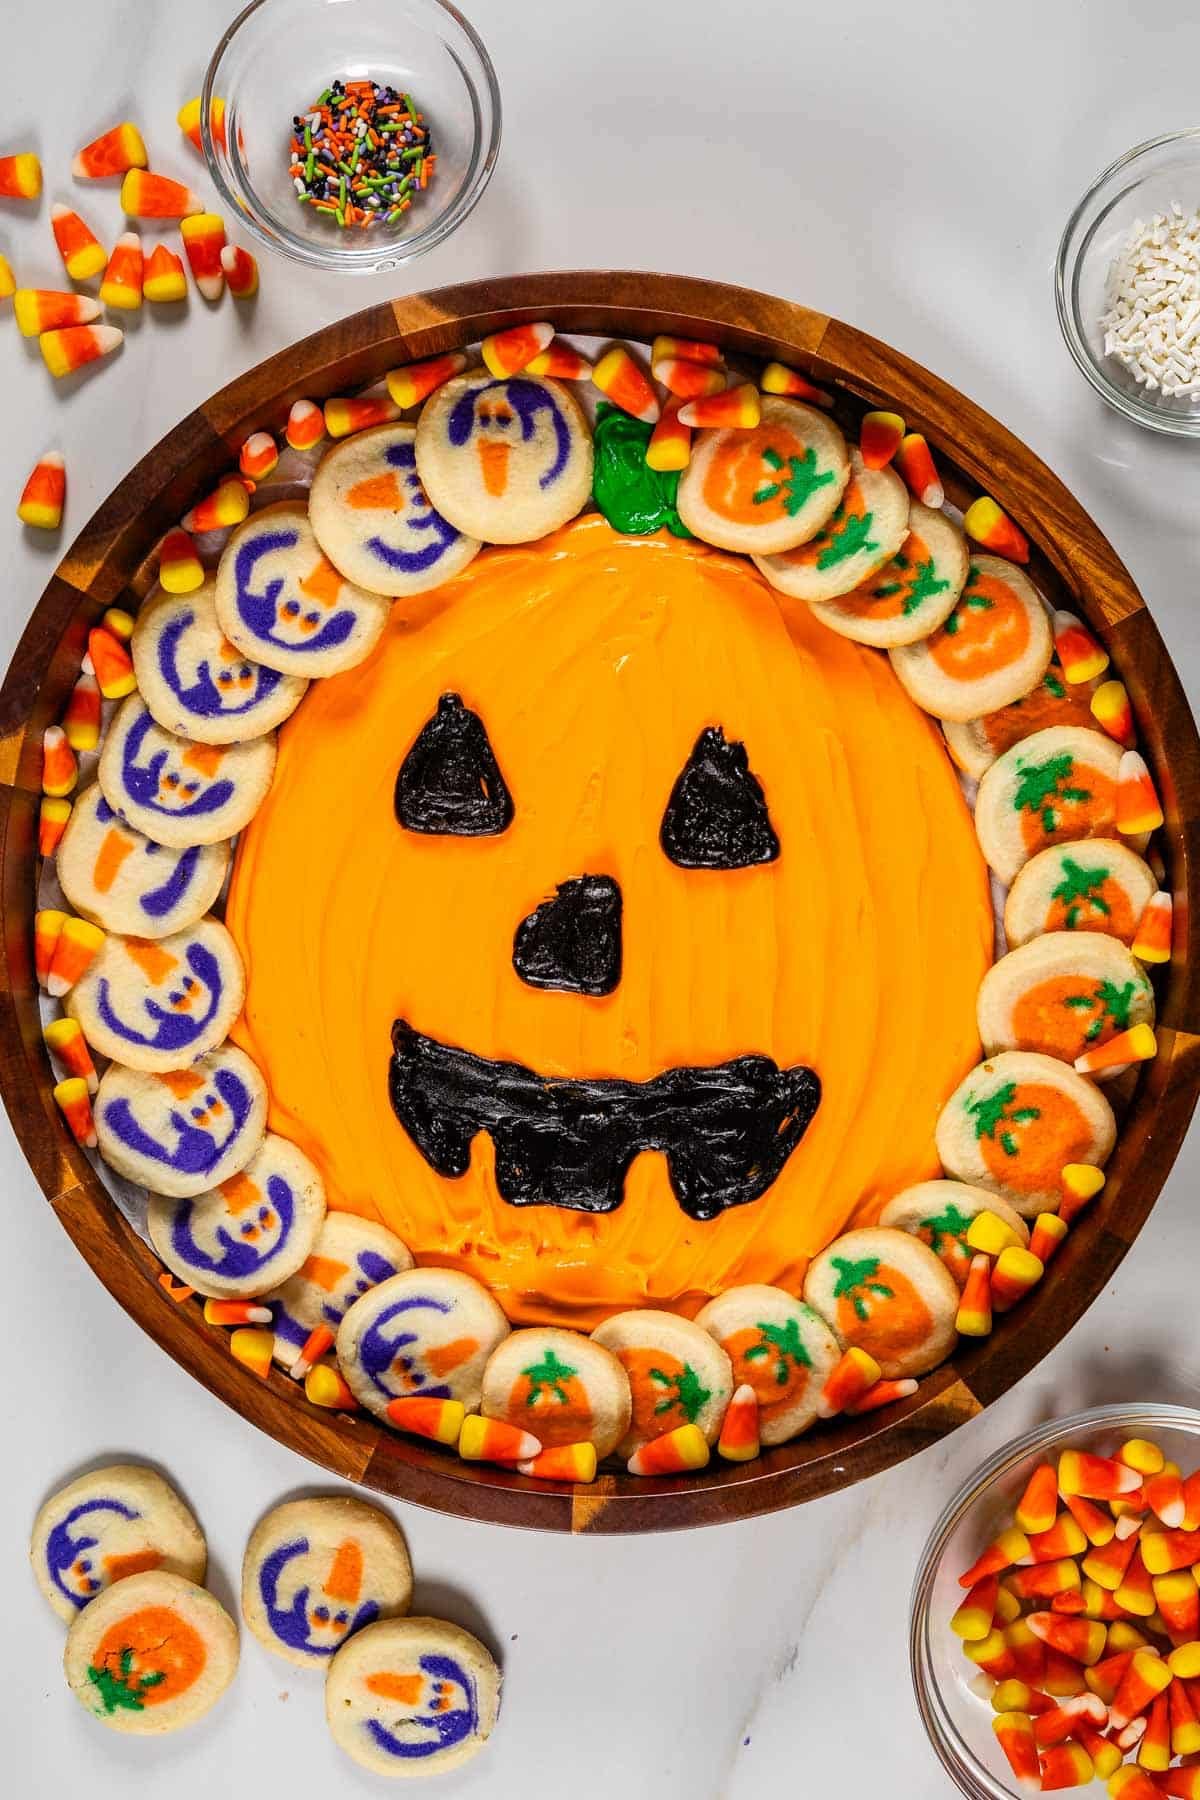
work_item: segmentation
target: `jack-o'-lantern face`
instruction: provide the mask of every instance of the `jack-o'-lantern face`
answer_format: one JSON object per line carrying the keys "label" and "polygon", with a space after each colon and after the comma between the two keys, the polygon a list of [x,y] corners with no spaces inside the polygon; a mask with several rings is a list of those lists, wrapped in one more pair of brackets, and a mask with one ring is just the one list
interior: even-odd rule
{"label": "jack-o'-lantern face", "polygon": [[974,994],[992,951],[987,881],[963,800],[942,745],[880,658],[824,631],[767,586],[749,563],[676,540],[623,538],[590,517],[535,545],[487,550],[454,582],[397,606],[377,653],[360,669],[317,685],[283,731],[274,790],[242,841],[226,916],[250,973],[246,1014],[237,1034],[268,1076],[274,1124],[323,1169],[332,1205],[383,1217],[421,1260],[465,1268],[490,1286],[512,1317],[586,1324],[629,1304],[695,1305],[738,1281],[798,1282],[805,1262],[864,1204],[935,1171],[931,1127],[944,1097],[978,1057]]}

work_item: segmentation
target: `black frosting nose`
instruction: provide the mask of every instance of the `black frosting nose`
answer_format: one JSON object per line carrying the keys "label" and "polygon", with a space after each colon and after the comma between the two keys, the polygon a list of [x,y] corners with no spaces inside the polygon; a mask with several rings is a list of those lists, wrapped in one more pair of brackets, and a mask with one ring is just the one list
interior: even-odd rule
{"label": "black frosting nose", "polygon": [[605,875],[585,875],[560,883],[553,898],[542,903],[521,921],[514,934],[513,963],[517,975],[531,987],[602,996],[613,992],[620,981],[622,954],[622,895],[617,881]]}

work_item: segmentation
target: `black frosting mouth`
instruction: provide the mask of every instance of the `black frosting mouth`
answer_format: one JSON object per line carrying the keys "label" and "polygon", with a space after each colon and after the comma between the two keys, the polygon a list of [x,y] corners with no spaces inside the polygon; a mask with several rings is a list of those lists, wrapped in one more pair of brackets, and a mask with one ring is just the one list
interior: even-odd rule
{"label": "black frosting mouth", "polygon": [[814,1116],[822,1096],[819,1076],[803,1064],[783,1070],[769,1057],[748,1054],[713,1066],[683,1066],[639,1083],[616,1078],[544,1078],[523,1065],[482,1058],[419,1033],[402,1019],[393,1025],[388,1094],[397,1118],[434,1171],[454,1179],[468,1172],[473,1137],[484,1131],[493,1139],[498,1191],[511,1205],[552,1205],[589,1213],[609,1213],[622,1203],[626,1171],[639,1151],[656,1150],[665,1154],[671,1187],[684,1214],[700,1222],[761,1197],[774,1182]]}

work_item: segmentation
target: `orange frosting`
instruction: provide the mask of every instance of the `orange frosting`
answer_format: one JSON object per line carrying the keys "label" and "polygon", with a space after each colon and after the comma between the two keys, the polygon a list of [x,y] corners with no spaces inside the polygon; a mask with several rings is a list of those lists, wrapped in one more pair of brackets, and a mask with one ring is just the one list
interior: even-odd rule
{"label": "orange frosting", "polygon": [[[226,918],[248,966],[246,1012],[235,1033],[270,1082],[272,1127],[295,1141],[321,1168],[332,1205],[384,1220],[423,1262],[461,1267],[487,1284],[513,1319],[589,1326],[625,1306],[664,1305],[687,1313],[735,1282],[775,1282],[798,1293],[808,1259],[852,1219],[869,1220],[898,1188],[936,1173],[932,1129],[943,1100],[979,1057],[975,992],[992,954],[992,919],[985,872],[963,797],[936,730],[904,694],[885,659],[820,627],[806,606],[774,592],[747,561],[665,536],[622,537],[593,515],[534,545],[489,549],[442,589],[399,603],[367,664],[315,685],[281,734],[274,788],[239,844]],[[622,1206],[606,1215],[507,1204],[496,1192],[491,1140],[478,1136],[467,1176],[447,1180],[431,1170],[392,1113],[387,1090],[391,1026],[398,1016],[443,1042],[552,1075],[647,1079],[679,1064],[713,1064],[750,1052],[817,1069],[824,1092],[816,1117],[767,1195],[701,1224],[675,1202],[661,1154],[645,1152],[630,1167]],[[445,692],[456,692],[482,719],[516,807],[512,825],[495,838],[426,837],[400,828],[392,788],[403,756]],[[663,807],[701,729],[714,724],[745,744],[782,847],[776,863],[730,872],[676,868],[658,844]],[[515,926],[562,881],[584,873],[614,876],[623,894],[623,978],[605,999],[532,989],[511,965]]]}

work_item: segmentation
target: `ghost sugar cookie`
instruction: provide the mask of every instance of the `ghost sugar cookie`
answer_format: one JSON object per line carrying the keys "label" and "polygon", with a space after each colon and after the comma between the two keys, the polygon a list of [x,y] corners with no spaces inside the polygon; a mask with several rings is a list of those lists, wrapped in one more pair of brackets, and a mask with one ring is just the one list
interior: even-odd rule
{"label": "ghost sugar cookie", "polygon": [[955,1343],[959,1289],[943,1263],[920,1239],[900,1230],[877,1226],[853,1230],[838,1238],[811,1261],[804,1282],[804,1298],[835,1330],[844,1345],[861,1347],[875,1359],[885,1380],[921,1375],[946,1358]]}
{"label": "ghost sugar cookie", "polygon": [[158,725],[137,693],[126,699],[109,727],[96,772],[105,801],[122,818],[156,842],[175,849],[212,844],[232,836],[248,823],[269,790],[275,766],[275,741],[273,735],[226,746],[199,743],[175,736]]}
{"label": "ghost sugar cookie", "polygon": [[750,429],[729,427],[697,432],[688,464],[681,475],[677,499],[679,515],[689,532],[714,546],[757,556],[775,556],[810,540],[832,518],[850,479],[850,457],[842,433],[824,413],[789,399],[763,396],[760,424]]}
{"label": "ghost sugar cookie", "polygon": [[1015,875],[1005,903],[1004,926],[1008,946],[1015,949],[1044,932],[1103,933],[1130,946],[1133,942],[1141,915],[1159,884],[1144,859],[1115,838],[1095,838],[1052,846],[1034,855]]}
{"label": "ghost sugar cookie", "polygon": [[166,1267],[180,1280],[208,1297],[256,1298],[296,1273],[311,1255],[325,1216],[325,1191],[316,1168],[293,1143],[270,1132],[243,1169],[207,1191],[188,1199],[151,1194],[148,1215],[149,1238]]}
{"label": "ghost sugar cookie", "polygon": [[977,1008],[980,1038],[986,1056],[1001,1051],[1035,1051],[1070,1063],[1135,1025],[1155,1023],[1154,991],[1143,970],[1127,948],[1113,937],[1089,931],[1048,932],[1005,955],[990,968],[980,986]]}
{"label": "ghost sugar cookie", "polygon": [[914,501],[910,503],[907,535],[895,555],[860,581],[852,590],[818,606],[815,616],[832,631],[858,642],[885,649],[913,643],[930,636],[954,610],[966,582],[969,560],[966,536],[949,518]]}
{"label": "ghost sugar cookie", "polygon": [[303,678],[328,676],[359,664],[372,652],[390,613],[390,600],[346,581],[321,550],[302,502],[281,502],[256,512],[232,532],[217,569],[216,608],[218,622],[226,637],[248,657],[283,674]]}
{"label": "ghost sugar cookie", "polygon": [[379,1621],[353,1636],[331,1661],[325,1689],[326,1716],[334,1741],[356,1762],[373,1773],[396,1777],[419,1776],[441,1772],[466,1762],[482,1748],[495,1727],[499,1707],[500,1675],[492,1656],[474,1636],[452,1623],[423,1617]]}
{"label": "ghost sugar cookie", "polygon": [[637,1309],[613,1315],[594,1330],[592,1340],[615,1355],[628,1376],[632,1402],[632,1416],[629,1429],[617,1451],[626,1460],[644,1444],[684,1424],[695,1424],[710,1444],[715,1442],[734,1385],[729,1357],[707,1330],[686,1318],[654,1309]]}
{"label": "ghost sugar cookie", "polygon": [[1049,616],[1031,582],[1017,566],[997,557],[981,555],[971,558],[967,580],[956,605],[936,631],[915,643],[899,646],[889,652],[896,675],[917,704],[940,720],[963,721],[997,710],[1029,693],[1041,680],[1051,660],[1053,645]]}
{"label": "ghost sugar cookie", "polygon": [[1044,1210],[1056,1211],[1061,1199],[1060,1175],[1064,1165],[1082,1163],[1103,1167],[1115,1143],[1115,1121],[1110,1105],[1093,1083],[1054,1057],[1016,1050],[991,1057],[971,1071],[948,1100],[937,1122],[935,1148],[947,1174],[1000,1193],[1026,1219]]}
{"label": "ghost sugar cookie", "polygon": [[413,425],[389,423],[336,442],[319,463],[309,494],[309,518],[315,538],[326,556],[346,579],[369,591],[392,596],[412,594],[441,584],[464,569],[482,547],[478,538],[464,535],[437,512],[427,497],[416,468]]}
{"label": "ghost sugar cookie", "polygon": [[827,1324],[811,1307],[779,1288],[761,1283],[733,1287],[706,1303],[693,1322],[710,1333],[730,1360],[734,1388],[749,1384],[757,1396],[760,1443],[770,1445],[786,1442],[807,1429],[817,1417],[817,1400],[827,1378],[841,1356],[841,1346]]}
{"label": "ghost sugar cookie", "polygon": [[965,1284],[974,1252],[965,1240],[973,1220],[982,1212],[991,1212],[1006,1225],[1022,1248],[1027,1246],[1030,1234],[1022,1218],[998,1193],[962,1182],[944,1179],[923,1181],[904,1189],[884,1205],[878,1221],[880,1226],[909,1232],[927,1246],[941,1259],[961,1290]]}
{"label": "ghost sugar cookie", "polygon": [[155,720],[167,731],[199,743],[228,744],[263,736],[289,717],[302,698],[308,684],[301,676],[284,674],[253,660],[227,639],[217,620],[214,582],[209,578],[199,589],[183,595],[157,591],[141,606],[131,640],[132,658],[142,699]]}
{"label": "ghost sugar cookie", "polygon": [[631,1418],[630,1383],[618,1358],[594,1341],[564,1329],[541,1327],[515,1331],[501,1341],[488,1360],[482,1380],[481,1413],[533,1434],[545,1448],[591,1441],[599,1458],[609,1455],[626,1436]]}
{"label": "ghost sugar cookie", "polygon": [[1042,677],[1029,693],[996,711],[965,721],[941,721],[949,753],[959,768],[978,781],[995,760],[1019,741],[1051,726],[1071,726],[1095,730],[1096,721],[1090,707],[1091,696],[1099,684],[1096,680],[1068,685],[1059,662],[1054,657]]}
{"label": "ghost sugar cookie", "polygon": [[796,548],[771,556],[754,556],[756,565],[772,585],[791,597],[811,603],[829,601],[854,590],[899,553],[908,534],[909,494],[903,482],[892,468],[867,469],[858,450],[850,448],[850,477],[834,513],[815,535]]}
{"label": "ghost sugar cookie", "polygon": [[268,1093],[260,1071],[244,1052],[227,1043],[183,1069],[153,1074],[112,1064],[101,1079],[93,1108],[100,1153],[119,1174],[158,1193],[183,1198],[195,1196],[239,1173],[257,1149],[265,1128]]}
{"label": "ghost sugar cookie", "polygon": [[206,1590],[176,1574],[160,1571],[136,1574],[106,1590],[75,1619],[67,1636],[63,1666],[70,1689],[85,1709],[111,1729],[135,1735],[163,1735],[198,1721],[218,1702],[236,1673],[239,1653],[238,1628],[217,1599]]}
{"label": "ghost sugar cookie", "polygon": [[586,416],[574,395],[558,381],[522,373],[497,379],[482,369],[446,381],[427,401],[417,422],[415,444],[417,473],[430,503],[457,529],[487,543],[509,544],[537,540],[573,518],[591,497],[594,448]]}
{"label": "ghost sugar cookie", "polygon": [[78,1021],[91,1047],[129,1068],[146,1071],[177,1069],[218,1047],[241,1011],[244,995],[244,973],[239,952],[224,925],[210,916],[169,937],[151,940],[109,933],[90,967],[64,998],[65,1010]]}
{"label": "ghost sugar cookie", "polygon": [[345,1380],[362,1405],[383,1418],[392,1399],[416,1396],[459,1400],[470,1412],[479,1405],[484,1367],[496,1347],[510,1329],[501,1308],[484,1287],[467,1275],[446,1268],[407,1269],[370,1289],[347,1310],[337,1330],[336,1353]]}
{"label": "ghost sugar cookie", "polygon": [[335,1332],[348,1308],[370,1288],[411,1267],[413,1259],[403,1242],[383,1225],[347,1212],[331,1211],[325,1215],[312,1250],[298,1270],[266,1296],[274,1307],[275,1359],[289,1367],[317,1325]]}
{"label": "ghost sugar cookie", "polygon": [[[1121,746],[1099,731],[1070,727],[1050,727],[1018,742],[989,767],[981,780],[975,804],[975,827],[986,861],[1005,885],[1011,884],[1018,871],[1034,854],[1051,846],[1097,837],[1108,838],[1116,836],[1116,785],[1122,754]],[[1130,836],[1129,847],[1138,851],[1145,847],[1147,836]]]}
{"label": "ghost sugar cookie", "polygon": [[110,1585],[144,1571],[163,1569],[197,1582],[203,1581],[207,1559],[205,1539],[196,1521],[177,1494],[154,1469],[137,1464],[118,1464],[82,1475],[48,1499],[38,1512],[31,1535],[30,1560],[39,1587],[58,1617],[68,1623]]}
{"label": "ghost sugar cookie", "polygon": [[300,1499],[274,1507],[257,1525],[247,1544],[242,1566],[241,1605],[246,1625],[265,1647],[294,1665],[322,1669],[353,1634],[376,1621],[406,1614],[412,1593],[412,1572],[405,1540],[398,1527],[380,1510],[354,1497]]}
{"label": "ghost sugar cookie", "polygon": [[198,922],[218,898],[229,866],[230,846],[226,840],[168,850],[117,815],[96,782],[77,797],[57,852],[56,869],[64,893],[76,912],[107,930],[152,940],[170,935]]}

